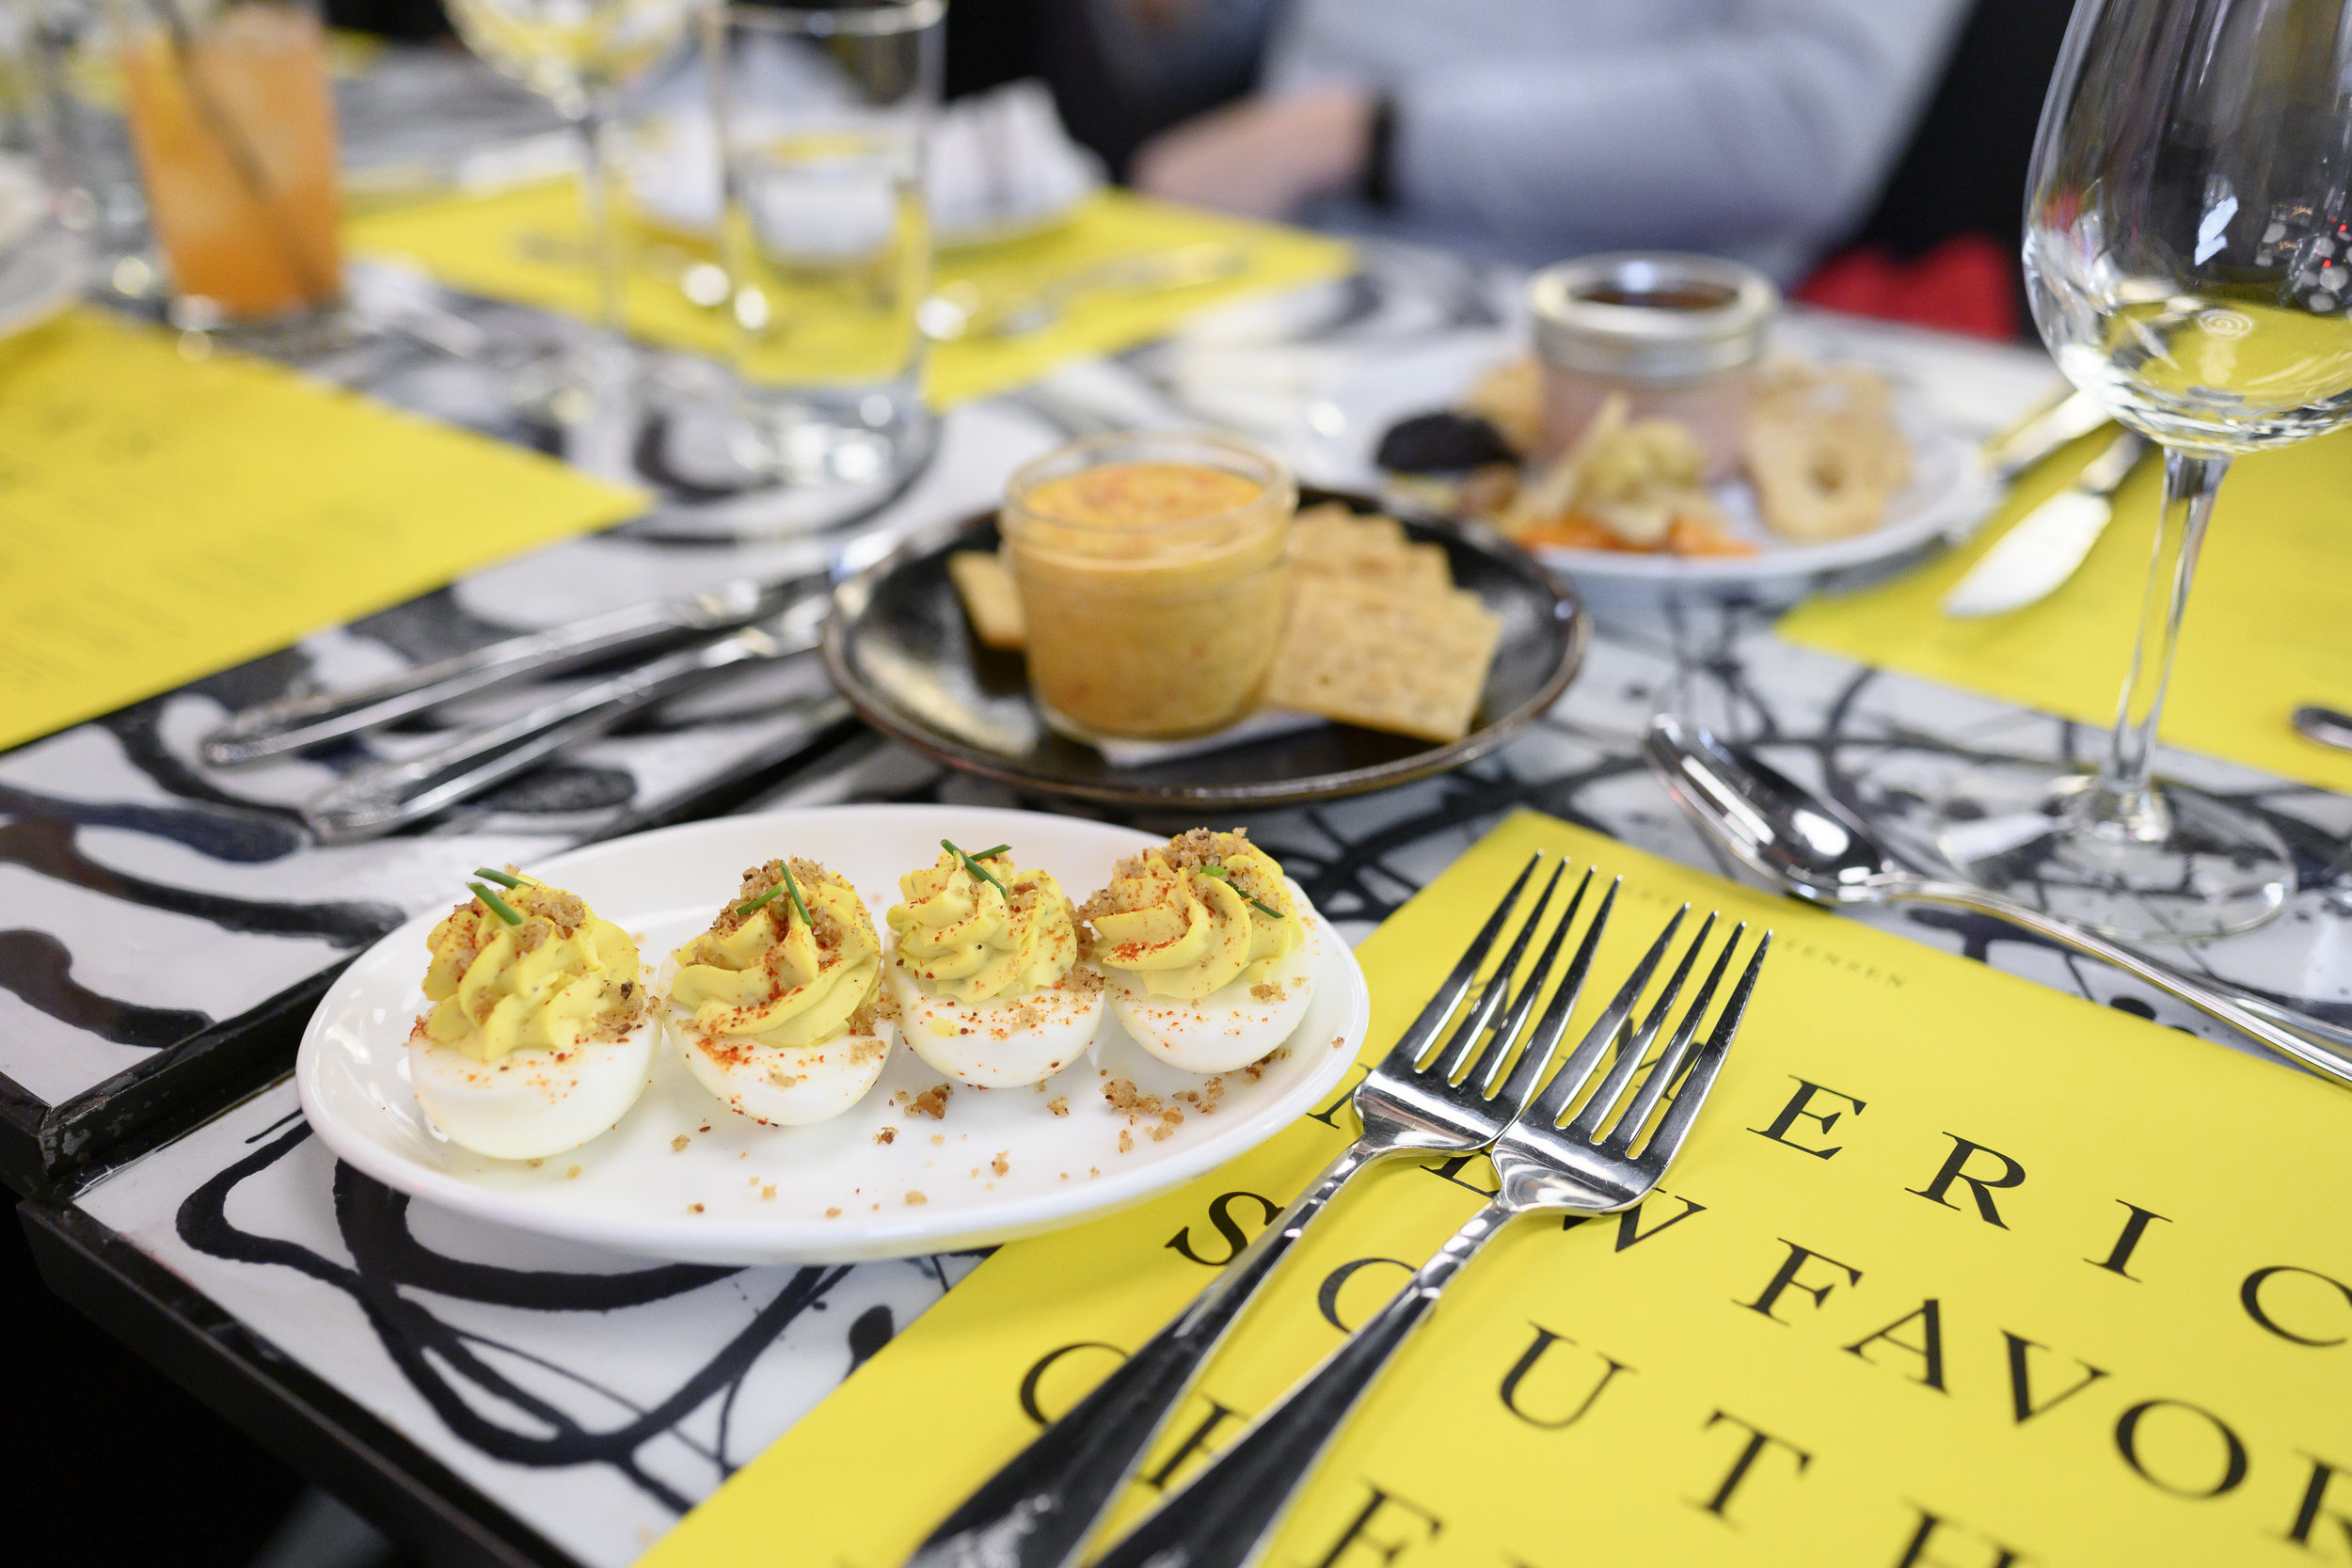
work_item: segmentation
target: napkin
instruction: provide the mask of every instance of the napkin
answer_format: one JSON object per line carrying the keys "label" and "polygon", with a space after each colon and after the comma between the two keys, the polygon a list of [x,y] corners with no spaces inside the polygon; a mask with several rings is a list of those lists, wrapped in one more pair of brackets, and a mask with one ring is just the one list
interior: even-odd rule
{"label": "napkin", "polygon": [[[2352,433],[2238,458],[2220,490],[2186,614],[2160,734],[2168,743],[2335,791],[2352,790],[2352,755],[2304,740],[2290,728],[2291,711],[2308,702],[2352,709],[2352,667],[2344,628],[2352,622],[2352,571],[2346,571],[2346,538],[2352,538]],[[2005,614],[1963,621],[1942,614],[1941,599],[2018,517],[2061,489],[2109,438],[2094,435],[2029,472],[1971,544],[1887,584],[1850,595],[1817,598],[1793,610],[1778,626],[1789,640],[2103,727],[2112,724],[2133,645],[2162,492],[2155,464],[2145,465],[2117,492],[2114,517],[2073,578],[2043,601]]]}
{"label": "napkin", "polygon": [[[2352,1201],[2338,1175],[2352,1098],[2329,1085],[1834,916],[1761,896],[1548,818],[1523,813],[1483,840],[1362,944],[1375,1006],[1365,1061],[1389,1049],[1527,855],[1540,847],[1627,879],[1578,1017],[1589,1021],[1678,903],[1778,928],[1747,1022],[1690,1143],[1656,1195],[1620,1217],[1522,1219],[1476,1259],[1338,1440],[1266,1561],[1347,1565],[1647,1563],[1963,1568],[2173,1562],[2306,1565],[2342,1560],[2352,1498],[2343,1413],[2352,1406],[2352,1272],[2344,1255]],[[1001,1249],[640,1560],[645,1568],[691,1568],[771,1559],[863,1568],[898,1564],[947,1511],[1194,1294],[1354,1133],[1353,1115],[1337,1100],[1244,1158],[1150,1204]],[[1123,1506],[1130,1519],[1359,1323],[1493,1190],[1491,1166],[1475,1158],[1392,1164],[1358,1182],[1311,1231],[1175,1418]]]}
{"label": "napkin", "polygon": [[[1104,182],[1100,164],[1063,131],[1049,91],[1040,81],[1021,81],[957,101],[938,113],[926,147],[926,200],[936,242],[944,246],[978,243],[1062,219]],[[696,236],[715,233],[720,207],[720,163],[712,117],[707,108],[693,107],[660,115],[636,130],[624,162],[631,196],[644,214],[666,226]],[[792,123],[787,111],[759,107],[760,103],[790,103],[822,84],[777,83],[742,113],[742,135],[751,138]],[[881,239],[894,221],[895,192],[877,189]],[[853,228],[839,253],[852,256],[872,248],[877,240]]]}

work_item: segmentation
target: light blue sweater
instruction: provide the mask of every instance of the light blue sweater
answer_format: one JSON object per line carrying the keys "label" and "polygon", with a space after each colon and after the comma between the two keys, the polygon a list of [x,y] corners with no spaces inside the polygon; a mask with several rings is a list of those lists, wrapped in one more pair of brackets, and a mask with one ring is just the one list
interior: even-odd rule
{"label": "light blue sweater", "polygon": [[1597,250],[1634,246],[1690,248],[1740,258],[1788,280],[1865,216],[1934,85],[1967,7],[1966,0],[1295,0],[1270,50],[1267,91],[1343,82],[1384,92],[1394,104],[1393,209],[1377,213],[1357,202],[1327,203],[1311,215],[1339,228],[1393,233],[1535,263]]}

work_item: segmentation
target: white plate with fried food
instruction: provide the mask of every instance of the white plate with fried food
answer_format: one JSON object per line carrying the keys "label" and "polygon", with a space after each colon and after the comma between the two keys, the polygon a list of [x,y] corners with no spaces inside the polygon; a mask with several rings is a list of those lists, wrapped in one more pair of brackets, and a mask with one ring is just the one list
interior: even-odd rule
{"label": "white plate with fried food", "polygon": [[1571,577],[1593,602],[1663,597],[1690,592],[1792,601],[1836,575],[1897,562],[1972,531],[1998,496],[1972,437],[1939,421],[1924,400],[1862,368],[1820,358],[1782,359],[1765,368],[1740,480],[1706,488],[1695,483],[1696,458],[1684,434],[1606,407],[1577,450],[1559,461],[1441,479],[1383,471],[1374,458],[1384,434],[1409,418],[1438,411],[1448,388],[1457,408],[1479,412],[1505,430],[1527,412],[1508,405],[1533,393],[1533,376],[1512,373],[1516,344],[1481,333],[1363,366],[1316,404],[1292,448],[1302,475],[1327,483],[1375,483],[1394,507],[1485,521]]}
{"label": "white plate with fried food", "polygon": [[[1285,890],[1306,933],[1295,960],[1311,966],[1313,987],[1303,1017],[1280,1047],[1243,1069],[1211,1076],[1184,1072],[1145,1052],[1105,1009],[1091,1048],[1040,1085],[988,1089],[952,1081],[897,1038],[873,1086],[839,1114],[807,1126],[768,1125],[733,1112],[691,1074],[674,1041],[656,1049],[650,1084],[610,1129],[567,1150],[534,1159],[492,1159],[454,1144],[420,1106],[411,1071],[410,1030],[431,1007],[421,988],[429,935],[449,911],[421,914],[363,954],[333,985],[305,1034],[295,1071],[305,1114],[326,1146],[356,1169],[432,1206],[637,1256],[731,1264],[860,1260],[985,1246],[1140,1201],[1236,1157],[1330,1100],[1365,1040],[1370,997],[1355,957],[1293,880]],[[1110,883],[1116,863],[1162,840],[1089,819],[977,808],[864,804],[731,817],[660,830],[566,853],[521,869],[527,879],[566,891],[632,938],[649,978],[672,950],[703,933],[739,891],[746,868],[800,856],[848,880],[881,931],[906,873],[935,863],[944,839],[974,849],[1005,844],[1021,867],[1048,871],[1075,901]]]}

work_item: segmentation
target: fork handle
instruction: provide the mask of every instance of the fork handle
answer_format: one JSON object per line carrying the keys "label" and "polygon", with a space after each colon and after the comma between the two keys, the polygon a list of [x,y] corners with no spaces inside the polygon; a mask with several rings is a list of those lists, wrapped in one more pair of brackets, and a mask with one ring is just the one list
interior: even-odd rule
{"label": "fork handle", "polygon": [[1093,1568],[1143,1568],[1154,1564],[1180,1564],[1184,1568],[1247,1568],[1257,1561],[1345,1421],[1463,1267],[1513,1216],[1514,1211],[1498,1199],[1479,1211],[1419,1270],[1403,1289],[1140,1524],[1094,1561]]}
{"label": "fork handle", "polygon": [[2237,996],[2027,906],[1971,885],[1919,879],[1888,889],[1895,898],[1961,907],[2004,920],[2122,970],[2173,995],[2262,1044],[2341,1084],[2352,1085],[2352,1052],[2337,1044],[2334,1032],[2314,1021],[2287,1022],[2292,1015],[2253,998]]}
{"label": "fork handle", "polygon": [[1353,1177],[1382,1155],[1402,1150],[1359,1138],[1249,1243],[1191,1304],[961,1505],[909,1559],[908,1568],[1057,1568],[1075,1563],[1100,1520],[1122,1492],[1205,1363],[1307,1226]]}

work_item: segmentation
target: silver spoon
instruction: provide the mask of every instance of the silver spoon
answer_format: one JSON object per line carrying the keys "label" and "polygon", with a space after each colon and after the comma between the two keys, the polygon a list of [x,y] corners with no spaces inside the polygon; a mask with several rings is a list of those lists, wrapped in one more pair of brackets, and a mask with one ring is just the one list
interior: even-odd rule
{"label": "silver spoon", "polygon": [[2014,900],[1967,883],[1937,879],[1905,869],[1860,823],[1761,761],[1725,746],[1704,729],[1661,714],[1653,720],[1643,749],[1674,798],[1736,858],[1790,895],[1820,905],[1917,902],[1948,906],[1992,915],[2129,973],[2296,1062],[2344,1084],[2352,1084],[2352,1033],[2292,1012],[2264,1000],[2175,970]]}

